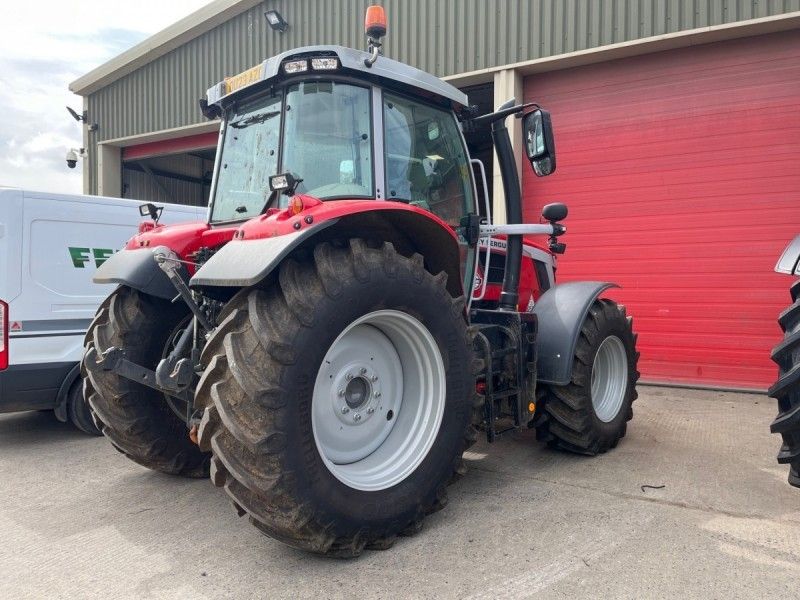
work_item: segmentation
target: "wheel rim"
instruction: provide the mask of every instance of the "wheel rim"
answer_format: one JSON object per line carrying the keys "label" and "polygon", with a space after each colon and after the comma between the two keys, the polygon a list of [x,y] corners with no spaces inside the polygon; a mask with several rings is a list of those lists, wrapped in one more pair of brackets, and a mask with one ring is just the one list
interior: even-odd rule
{"label": "wheel rim", "polygon": [[622,342],[617,336],[607,336],[597,350],[592,368],[591,383],[592,404],[596,415],[602,422],[611,422],[618,414],[623,403],[626,390],[628,370],[626,350]]}
{"label": "wheel rim", "polygon": [[405,313],[394,310],[381,310],[367,314],[350,324],[335,340],[324,357],[315,382],[312,400],[312,427],[317,448],[327,467],[335,477],[350,487],[361,490],[374,491],[388,488],[407,478],[429,453],[439,429],[444,411],[446,385],[443,359],[433,336],[419,320]]}

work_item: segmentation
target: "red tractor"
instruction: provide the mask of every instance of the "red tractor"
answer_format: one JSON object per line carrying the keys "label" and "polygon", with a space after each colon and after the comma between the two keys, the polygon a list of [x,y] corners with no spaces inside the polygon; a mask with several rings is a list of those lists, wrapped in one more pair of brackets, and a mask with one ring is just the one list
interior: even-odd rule
{"label": "red tractor", "polygon": [[[599,296],[613,284],[594,282],[554,284],[555,254],[563,252],[565,205],[545,206],[542,224],[522,224],[521,192],[506,120],[521,115],[526,153],[537,176],[553,174],[557,160],[549,114],[538,106],[510,101],[495,113],[476,117],[462,92],[432,75],[380,55],[385,23],[381,9],[370,8],[367,21],[369,52],[334,46],[306,47],[280,54],[211,88],[200,106],[206,116],[223,120],[207,223],[159,226],[156,206],[141,207],[153,219],[97,272],[96,281],[119,285],[100,308],[86,337],[85,392],[99,426],[115,447],[137,463],[167,473],[210,478],[261,531],[292,546],[327,555],[355,556],[365,548],[387,548],[400,535],[418,531],[424,517],[446,503],[446,486],[464,472],[462,456],[482,429],[490,442],[504,432],[531,426],[548,445],[592,456],[607,451],[625,435],[638,376],[635,334],[622,306]],[[504,185],[508,225],[491,224],[485,190],[482,208],[462,129],[489,123]],[[523,235],[544,237],[546,245],[523,242]]]}

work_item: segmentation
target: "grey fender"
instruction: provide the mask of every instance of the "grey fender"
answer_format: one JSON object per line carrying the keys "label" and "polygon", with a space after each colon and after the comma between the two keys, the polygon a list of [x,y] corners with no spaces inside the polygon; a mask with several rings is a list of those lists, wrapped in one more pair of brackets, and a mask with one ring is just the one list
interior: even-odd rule
{"label": "grey fender", "polygon": [[293,251],[335,239],[368,238],[392,243],[400,254],[408,256],[417,251],[424,256],[426,269],[435,274],[444,271],[448,274],[447,289],[456,298],[464,293],[461,279],[459,247],[452,234],[432,219],[401,208],[395,209],[388,208],[357,213],[325,221],[290,234],[269,238],[249,240],[233,240],[216,252],[191,278],[190,287],[250,287],[258,285]]}
{"label": "grey fender", "polygon": [[775,267],[775,271],[780,273],[800,275],[800,235],[799,235],[793,239],[785,249]]}
{"label": "grey fender", "polygon": [[543,294],[535,304],[533,311],[537,316],[538,323],[537,346],[537,364],[538,382],[559,385],[565,385],[570,382],[575,350],[582,325],[592,303],[607,289],[620,286],[612,283],[600,282],[570,282],[556,285]]}
{"label": "grey fender", "polygon": [[[155,260],[151,248],[135,250],[122,250],[109,257],[97,270],[93,278],[93,282],[104,284],[113,283],[125,285],[150,295],[161,298],[171,300],[177,295],[176,289]],[[187,279],[186,269],[182,267],[179,272]]]}

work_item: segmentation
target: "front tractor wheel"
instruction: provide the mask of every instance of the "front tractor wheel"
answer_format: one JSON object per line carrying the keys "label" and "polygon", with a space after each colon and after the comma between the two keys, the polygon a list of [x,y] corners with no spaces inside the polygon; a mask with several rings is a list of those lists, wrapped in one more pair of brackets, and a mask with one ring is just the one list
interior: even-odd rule
{"label": "front tractor wheel", "polygon": [[[178,415],[174,407],[175,400],[157,391],[110,371],[86,368],[84,363],[82,370],[85,375],[83,391],[86,402],[90,405],[97,425],[116,448],[135,462],[156,471],[192,477],[202,477],[208,474],[209,457],[190,441],[184,418]],[[183,305],[156,298],[125,286],[119,286],[101,306],[87,333],[85,361],[92,355],[100,357],[111,347],[122,348],[127,359],[149,369],[155,369],[158,363],[166,354],[174,340],[176,327],[186,323],[188,310]]]}
{"label": "front tractor wheel", "polygon": [[419,255],[406,259],[388,244],[372,247],[357,239],[343,247],[322,243],[309,256],[292,258],[282,264],[276,281],[267,289],[237,295],[225,311],[227,315],[210,339],[203,353],[204,372],[196,394],[196,407],[205,410],[198,435],[201,447],[213,451],[211,478],[216,485],[224,487],[240,514],[248,513],[254,525],[268,535],[298,548],[334,556],[356,556],[366,547],[387,548],[398,535],[417,531],[423,517],[446,502],[445,485],[462,470],[461,454],[477,438],[472,420],[477,413],[471,344],[465,320],[463,298],[452,299],[445,286],[446,277],[428,274]]}
{"label": "front tractor wheel", "polygon": [[594,301],[582,325],[574,357],[570,383],[566,385],[541,385],[535,423],[538,438],[544,440],[552,447],[583,454],[596,455],[614,447],[626,433],[627,422],[632,418],[632,404],[638,395],[635,388],[639,375],[637,368],[639,354],[635,348],[636,337],[632,330],[632,319],[626,316],[624,308],[607,298]]}

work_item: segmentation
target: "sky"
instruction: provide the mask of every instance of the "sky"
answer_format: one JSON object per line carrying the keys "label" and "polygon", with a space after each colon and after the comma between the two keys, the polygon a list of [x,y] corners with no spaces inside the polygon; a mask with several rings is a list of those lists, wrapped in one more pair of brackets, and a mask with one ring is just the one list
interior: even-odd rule
{"label": "sky", "polygon": [[118,0],[30,0],[14,3],[14,11],[5,11],[0,28],[0,185],[20,187],[49,192],[82,193],[82,160],[75,169],[67,169],[65,158],[68,148],[80,148],[82,141],[81,125],[70,116],[65,107],[70,106],[81,113],[84,99],[69,92],[67,85],[82,75],[206,4],[210,0],[137,0],[133,2]]}

